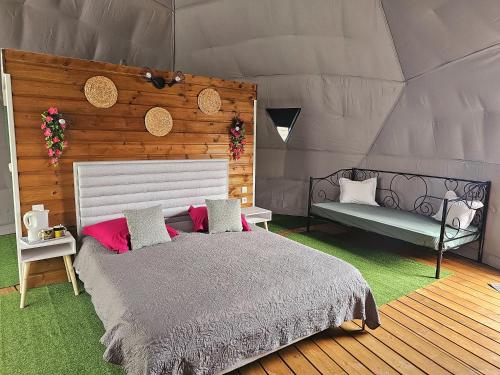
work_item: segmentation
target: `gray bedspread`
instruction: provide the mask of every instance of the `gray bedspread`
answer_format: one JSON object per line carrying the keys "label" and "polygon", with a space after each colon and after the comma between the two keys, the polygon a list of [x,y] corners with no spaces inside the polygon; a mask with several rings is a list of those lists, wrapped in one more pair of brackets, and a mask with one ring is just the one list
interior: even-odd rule
{"label": "gray bedspread", "polygon": [[103,359],[124,366],[128,374],[214,374],[235,365],[241,360],[267,352],[298,339],[357,318],[364,318],[369,328],[376,328],[379,324],[379,317],[371,290],[357,269],[343,261],[264,230],[257,229],[251,232],[210,234],[198,233],[182,233],[171,242],[119,255],[110,252],[92,238],[84,238],[74,265],[106,329],[101,341],[106,347]]}

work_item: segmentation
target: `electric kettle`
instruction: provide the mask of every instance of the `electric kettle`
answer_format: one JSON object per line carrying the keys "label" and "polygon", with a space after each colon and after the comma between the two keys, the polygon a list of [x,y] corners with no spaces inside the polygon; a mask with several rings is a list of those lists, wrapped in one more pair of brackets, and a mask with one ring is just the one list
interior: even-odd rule
{"label": "electric kettle", "polygon": [[32,211],[27,212],[23,217],[23,222],[27,230],[28,234],[28,242],[35,242],[40,240],[38,234],[41,230],[49,228],[48,221],[48,216],[49,210],[45,210],[43,205],[32,205]]}

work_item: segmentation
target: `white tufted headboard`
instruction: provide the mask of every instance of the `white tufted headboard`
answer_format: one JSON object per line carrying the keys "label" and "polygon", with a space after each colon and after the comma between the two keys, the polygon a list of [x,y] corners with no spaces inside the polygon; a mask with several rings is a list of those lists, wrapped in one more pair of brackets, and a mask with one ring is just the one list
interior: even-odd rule
{"label": "white tufted headboard", "polygon": [[213,159],[209,160],[162,160],[103,162],[74,162],[74,180],[77,227],[79,236],[82,228],[95,223],[121,217],[123,210],[149,207],[153,205],[162,205],[164,216],[168,217],[186,215],[189,205],[203,205],[205,198],[218,199],[228,198],[228,161],[224,159]]}

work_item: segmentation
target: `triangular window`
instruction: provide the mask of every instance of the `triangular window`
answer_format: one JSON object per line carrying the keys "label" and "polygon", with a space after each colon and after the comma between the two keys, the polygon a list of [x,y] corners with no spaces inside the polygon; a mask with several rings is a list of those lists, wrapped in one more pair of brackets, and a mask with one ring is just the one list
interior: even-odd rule
{"label": "triangular window", "polygon": [[278,133],[285,143],[289,138],[294,125],[300,113],[301,108],[267,108],[266,110],[272,121]]}

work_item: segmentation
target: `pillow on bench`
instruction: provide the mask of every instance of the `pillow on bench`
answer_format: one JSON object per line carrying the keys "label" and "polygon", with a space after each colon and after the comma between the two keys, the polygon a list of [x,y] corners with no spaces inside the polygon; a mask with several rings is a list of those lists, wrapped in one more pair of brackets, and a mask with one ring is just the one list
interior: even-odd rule
{"label": "pillow on bench", "polygon": [[[448,202],[448,212],[446,218],[446,225],[450,226],[457,229],[465,229],[469,227],[474,218],[476,211],[484,206],[481,201],[465,201]],[[437,213],[432,217],[438,221],[442,221],[443,209],[443,201]],[[454,199],[458,198],[456,192],[451,190],[446,192],[444,199]]]}
{"label": "pillow on bench", "polygon": [[377,185],[377,178],[375,177],[361,181],[355,181],[345,178],[339,178],[340,192],[340,197],[339,199],[340,203],[349,203],[364,204],[376,206],[379,206],[375,200],[376,189]]}

